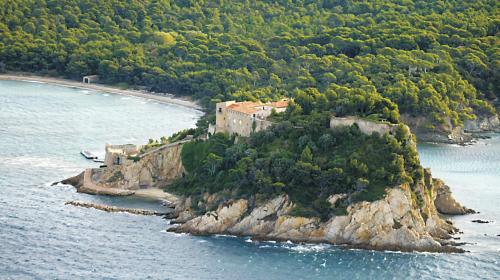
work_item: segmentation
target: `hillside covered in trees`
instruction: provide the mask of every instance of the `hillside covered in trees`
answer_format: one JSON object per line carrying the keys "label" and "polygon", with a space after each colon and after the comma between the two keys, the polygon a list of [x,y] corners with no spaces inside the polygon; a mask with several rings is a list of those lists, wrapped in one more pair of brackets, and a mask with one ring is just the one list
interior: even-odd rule
{"label": "hillside covered in trees", "polygon": [[127,0],[94,1],[90,0],[3,0],[0,6],[0,71],[28,71],[80,79],[83,75],[98,74],[104,82],[146,86],[152,90],[192,96],[210,109],[214,103],[223,100],[265,100],[288,96],[295,97],[308,113],[313,110],[334,112],[338,115],[354,114],[367,116],[373,114],[397,123],[400,113],[428,118],[430,128],[447,120],[456,125],[480,115],[494,114],[495,110],[490,104],[500,93],[500,41],[498,34],[500,27],[499,2],[493,0],[475,1],[443,0],[365,1],[339,0],[308,1],[281,1]]}
{"label": "hillside covered in trees", "polygon": [[[206,141],[199,140],[185,144],[182,150],[182,162],[188,173],[168,187],[168,191],[191,197],[194,208],[203,213],[210,210],[203,207],[199,202],[205,194],[221,194],[221,198],[244,198],[249,199],[256,196],[258,200],[269,199],[281,194],[287,194],[296,204],[292,215],[311,217],[315,216],[327,221],[333,215],[344,215],[348,204],[359,201],[374,201],[384,196],[386,188],[407,184],[415,191],[424,176],[424,171],[420,165],[414,137],[405,125],[397,125],[394,135],[374,133],[370,135],[364,134],[355,126],[329,129],[329,113],[297,114],[289,110],[282,116],[285,120],[267,130],[254,133],[247,139],[240,139],[236,142],[234,138],[221,133],[216,134]],[[349,194],[331,208],[328,198],[336,194]],[[416,199],[424,200],[421,193],[414,192]]]}

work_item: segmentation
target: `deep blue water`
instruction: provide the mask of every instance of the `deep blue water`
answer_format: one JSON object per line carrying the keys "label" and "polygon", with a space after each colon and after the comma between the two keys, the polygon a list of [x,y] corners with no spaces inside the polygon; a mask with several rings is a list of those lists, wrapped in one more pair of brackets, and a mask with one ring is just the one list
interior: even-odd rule
{"label": "deep blue water", "polygon": [[[473,146],[463,147],[436,145],[419,145],[423,166],[431,167],[435,176],[443,179],[450,185],[457,199],[482,214],[452,218],[463,231],[462,241],[474,243],[465,247],[471,253],[461,254],[401,253],[348,250],[328,245],[299,245],[287,243],[253,242],[247,239],[221,236],[199,237],[166,233],[167,222],[159,218],[107,212],[64,205],[65,201],[74,199],[132,207],[156,209],[162,208],[156,202],[129,198],[113,198],[79,194],[70,186],[49,186],[51,182],[76,174],[84,168],[94,165],[77,154],[83,148],[102,154],[104,143],[144,143],[150,138],[156,138],[186,127],[193,127],[200,113],[183,107],[160,104],[147,100],[35,83],[0,81],[0,279],[435,279],[500,279],[500,228],[498,222],[500,215],[500,137],[496,135]],[[473,219],[494,220],[493,224],[474,224]]]}

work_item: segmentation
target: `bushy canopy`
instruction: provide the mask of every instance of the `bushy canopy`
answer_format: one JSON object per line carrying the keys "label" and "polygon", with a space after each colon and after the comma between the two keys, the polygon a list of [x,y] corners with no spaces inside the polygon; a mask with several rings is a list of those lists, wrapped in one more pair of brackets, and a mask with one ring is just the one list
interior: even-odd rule
{"label": "bushy canopy", "polygon": [[241,100],[270,99],[296,95],[300,97],[312,88],[328,98],[334,96],[343,102],[334,111],[365,115],[376,113],[393,120],[398,119],[396,105],[401,113],[430,116],[436,123],[449,118],[456,124],[480,114],[491,114],[494,110],[486,101],[500,92],[499,10],[497,1],[425,0],[392,1],[388,0],[369,1],[361,0],[278,1],[132,0],[57,0],[16,0],[2,2],[0,6],[0,70],[33,71],[79,78],[83,75],[99,74],[105,82],[148,86],[153,90],[193,96],[210,108],[217,101],[233,99]]}
{"label": "bushy canopy", "polygon": [[228,193],[230,197],[251,197],[257,194],[262,198],[269,198],[286,192],[297,205],[295,211],[300,215],[320,216],[326,219],[335,211],[326,201],[333,194],[345,193],[352,194],[351,201],[380,199],[384,194],[385,188],[405,184],[412,185],[420,180],[423,172],[419,162],[413,139],[406,126],[400,125],[395,131],[394,136],[388,134],[382,135],[375,133],[371,135],[362,134],[356,126],[330,129],[328,125],[329,115],[317,113],[311,115],[292,116],[289,120],[283,121],[268,130],[252,134],[248,139],[240,138],[236,145],[234,139],[220,133],[213,136],[207,141],[198,141],[185,144],[182,151],[182,161],[188,172],[186,176],[167,188],[171,191],[196,198],[206,193]]}

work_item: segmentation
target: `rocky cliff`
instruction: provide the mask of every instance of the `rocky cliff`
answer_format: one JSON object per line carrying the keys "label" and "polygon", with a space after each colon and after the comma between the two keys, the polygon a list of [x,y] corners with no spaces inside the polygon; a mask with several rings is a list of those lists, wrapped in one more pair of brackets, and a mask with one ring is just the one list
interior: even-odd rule
{"label": "rocky cliff", "polygon": [[402,121],[410,127],[420,141],[428,142],[447,143],[455,143],[460,144],[468,142],[474,139],[474,133],[479,133],[493,131],[500,131],[500,120],[498,115],[486,116],[479,116],[473,120],[466,120],[462,126],[454,126],[450,119],[445,119],[441,125],[432,124],[427,117],[423,116],[418,117],[414,117],[403,113],[401,116]]}
{"label": "rocky cliff", "polygon": [[489,131],[498,131],[500,128],[500,120],[498,116],[499,115],[496,115],[492,116],[480,117],[474,120],[468,120],[464,122],[464,131],[472,133],[475,133]]}
{"label": "rocky cliff", "polygon": [[[386,250],[449,252],[462,252],[462,249],[449,246],[446,240],[458,230],[440,216],[441,210],[447,213],[462,214],[468,212],[452,198],[448,187],[438,180],[431,181],[428,176],[427,182],[420,184],[413,191],[407,184],[387,189],[385,198],[372,202],[359,202],[348,206],[346,215],[334,216],[327,221],[321,221],[317,218],[290,216],[294,204],[286,194],[258,203],[256,198],[223,200],[215,195],[205,195],[196,207],[216,208],[203,214],[196,214],[190,198],[180,199],[176,206],[173,223],[178,225],[173,226],[169,231],[189,233],[198,235],[219,234],[228,234],[253,237],[257,239],[288,240],[299,242],[320,242],[349,245],[354,247]],[[329,201],[345,197],[339,196]]]}
{"label": "rocky cliff", "polygon": [[182,163],[181,154],[183,142],[164,145],[129,159],[118,165],[113,165],[100,168],[96,168],[88,169],[76,176],[62,181],[61,183],[70,184],[76,187],[79,192],[94,194],[117,195],[130,195],[135,194],[137,190],[163,187],[173,180],[182,176],[185,171]]}
{"label": "rocky cliff", "polygon": [[[258,239],[289,240],[299,242],[320,242],[383,250],[450,252],[462,252],[460,248],[448,246],[449,242],[445,240],[458,230],[448,221],[443,218],[440,214],[464,214],[473,212],[454,200],[448,187],[442,181],[432,178],[429,170],[425,170],[423,179],[414,186],[404,185],[387,188],[385,198],[376,201],[351,203],[347,206],[345,215],[337,215],[324,222],[317,217],[303,217],[291,215],[295,205],[288,196],[284,194],[264,201],[258,194],[248,198],[233,199],[229,194],[204,194],[200,200],[187,197],[177,198],[166,193],[163,198],[169,200],[175,209],[169,216],[175,225],[168,230],[200,235],[217,234],[229,234],[254,237]],[[62,182],[76,186],[79,192],[113,195],[131,195],[148,188],[164,186],[184,173],[181,157],[182,143],[163,146],[127,160],[121,164],[102,168],[89,169],[76,176]],[[335,194],[328,199],[332,207],[336,207],[336,202],[344,200],[350,201],[352,194]]]}
{"label": "rocky cliff", "polygon": [[130,190],[134,190],[142,188],[161,187],[182,175],[185,171],[181,159],[182,143],[174,143],[156,149],[138,156],[137,158],[130,159],[119,165],[115,165],[102,168],[100,174],[95,180],[97,184],[105,187],[126,189]]}

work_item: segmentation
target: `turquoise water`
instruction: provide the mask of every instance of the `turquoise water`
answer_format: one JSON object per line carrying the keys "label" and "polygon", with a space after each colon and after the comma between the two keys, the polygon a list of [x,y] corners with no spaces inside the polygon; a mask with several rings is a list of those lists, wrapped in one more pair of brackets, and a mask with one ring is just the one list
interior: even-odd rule
{"label": "turquoise water", "polygon": [[[185,127],[193,127],[200,113],[194,110],[141,99],[35,83],[0,81],[0,279],[435,279],[495,279],[500,277],[500,229],[498,225],[500,214],[500,137],[496,135],[473,146],[465,147],[423,145],[419,147],[423,164],[432,168],[434,175],[445,179],[461,202],[481,212],[477,215],[454,218],[455,223],[464,231],[460,239],[474,244],[464,246],[471,253],[459,254],[403,253],[348,250],[328,245],[301,245],[286,243],[252,242],[248,239],[223,236],[199,237],[166,233],[166,220],[156,217],[137,216],[121,213],[110,213],[64,205],[67,200],[82,200],[131,207],[161,209],[160,205],[151,201],[128,198],[113,198],[79,194],[70,186],[50,186],[51,182],[73,175],[94,164],[84,159],[78,153],[83,148],[102,155],[104,143],[143,143],[149,138],[158,138]],[[496,221],[491,224],[476,224],[469,221],[479,218]]]}

